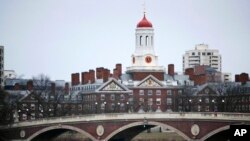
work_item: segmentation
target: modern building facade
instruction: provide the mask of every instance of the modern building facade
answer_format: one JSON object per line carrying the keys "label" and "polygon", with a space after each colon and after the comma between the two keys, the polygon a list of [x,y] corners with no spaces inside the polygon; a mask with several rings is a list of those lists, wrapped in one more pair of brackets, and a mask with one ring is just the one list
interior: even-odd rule
{"label": "modern building facade", "polygon": [[208,45],[204,44],[199,44],[197,45],[196,45],[194,50],[192,50],[186,51],[184,55],[183,56],[183,72],[185,72],[185,69],[189,68],[193,68],[198,65],[205,65],[210,66],[216,70],[220,72],[222,71],[222,60],[221,55],[220,55],[218,50],[214,49],[210,49],[209,50]]}
{"label": "modern building facade", "polygon": [[3,88],[4,84],[4,46],[0,46],[0,87]]}

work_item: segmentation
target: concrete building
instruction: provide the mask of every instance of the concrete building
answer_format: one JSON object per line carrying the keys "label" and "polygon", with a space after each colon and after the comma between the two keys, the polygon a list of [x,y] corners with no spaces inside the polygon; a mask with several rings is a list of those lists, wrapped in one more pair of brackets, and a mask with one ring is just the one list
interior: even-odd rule
{"label": "concrete building", "polygon": [[15,79],[17,76],[16,72],[13,70],[4,70],[4,79]]}
{"label": "concrete building", "polygon": [[4,46],[0,46],[0,85],[2,89],[4,85]]}
{"label": "concrete building", "polygon": [[230,73],[224,73],[226,72],[222,73],[222,81],[225,82],[232,82],[232,74]]}
{"label": "concrete building", "polygon": [[216,70],[220,72],[222,71],[221,63],[222,61],[221,55],[220,55],[218,50],[214,49],[210,49],[209,50],[208,45],[204,44],[200,44],[196,45],[194,50],[192,50],[186,51],[184,55],[183,56],[183,72],[185,72],[185,69],[189,68],[193,68],[198,65],[205,65],[210,66]]}

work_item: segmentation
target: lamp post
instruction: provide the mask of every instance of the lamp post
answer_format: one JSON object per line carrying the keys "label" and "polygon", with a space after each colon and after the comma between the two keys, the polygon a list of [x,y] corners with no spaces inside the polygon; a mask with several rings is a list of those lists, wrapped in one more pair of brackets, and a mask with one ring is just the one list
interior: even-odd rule
{"label": "lamp post", "polygon": [[215,112],[215,101],[216,100],[212,99],[212,106],[213,110],[212,108],[213,112]]}
{"label": "lamp post", "polygon": [[120,102],[117,103],[118,107],[118,111],[117,111],[119,114],[120,110]]}
{"label": "lamp post", "polygon": [[99,103],[95,102],[95,111],[96,109],[95,113],[97,113],[98,104]]}
{"label": "lamp post", "polygon": [[192,110],[192,99],[189,99],[189,109],[191,113]]}
{"label": "lamp post", "polygon": [[221,102],[222,102],[222,112],[224,112],[225,108],[224,110],[225,106],[224,108],[225,102],[225,100],[223,98]]}
{"label": "lamp post", "polygon": [[104,101],[103,105],[104,103],[104,114],[106,111],[106,101]]}
{"label": "lamp post", "polygon": [[129,102],[126,102],[127,110],[128,113],[130,113],[130,111]]}

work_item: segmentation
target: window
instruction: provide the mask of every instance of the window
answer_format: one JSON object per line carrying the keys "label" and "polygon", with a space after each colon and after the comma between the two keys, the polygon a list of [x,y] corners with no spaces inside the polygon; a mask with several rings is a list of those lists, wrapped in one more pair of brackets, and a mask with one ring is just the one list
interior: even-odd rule
{"label": "window", "polygon": [[125,104],[123,103],[121,103],[120,108],[121,111],[124,111],[125,109]]}
{"label": "window", "polygon": [[205,98],[205,103],[209,103],[209,98]]}
{"label": "window", "polygon": [[157,98],[156,101],[156,105],[161,105],[161,98]]}
{"label": "window", "polygon": [[122,94],[121,96],[120,94],[120,99],[121,101],[125,100],[125,96]]}
{"label": "window", "polygon": [[79,104],[78,107],[78,111],[81,111],[82,109],[82,105]]}
{"label": "window", "polygon": [[209,110],[209,106],[206,106],[205,109],[206,112],[210,111]]}
{"label": "window", "polygon": [[22,120],[27,120],[27,115],[26,114],[22,114]]}
{"label": "window", "polygon": [[35,110],[35,104],[31,104],[31,110]]}
{"label": "window", "polygon": [[167,105],[172,105],[172,98],[167,98]]}
{"label": "window", "polygon": [[140,90],[139,93],[140,95],[144,95],[144,90]]}
{"label": "window", "polygon": [[140,105],[144,103],[144,98],[140,98],[139,101]]}
{"label": "window", "polygon": [[149,106],[153,105],[153,98],[148,98],[148,105],[151,105]]}
{"label": "window", "polygon": [[105,95],[103,94],[101,94],[101,99],[102,101],[105,100]]}
{"label": "window", "polygon": [[22,110],[26,110],[27,106],[28,105],[24,103],[23,105],[22,103]]}
{"label": "window", "polygon": [[140,47],[142,44],[142,36],[140,36]]}
{"label": "window", "polygon": [[152,90],[148,90],[148,95],[152,95],[153,93],[153,91]]}
{"label": "window", "polygon": [[202,55],[205,56],[205,52],[202,52]]}
{"label": "window", "polygon": [[195,52],[192,52],[193,57],[195,54]]}
{"label": "window", "polygon": [[115,104],[113,102],[111,105],[111,110],[114,110],[115,108]]}
{"label": "window", "polygon": [[178,90],[178,95],[181,95],[182,94],[182,90]]}
{"label": "window", "polygon": [[172,95],[172,91],[171,90],[167,90],[167,95]]}
{"label": "window", "polygon": [[161,95],[161,90],[156,90],[156,95]]}
{"label": "window", "polygon": [[104,110],[105,109],[105,105],[107,104],[103,103],[101,105],[101,109]]}
{"label": "window", "polygon": [[199,104],[198,106],[198,112],[202,111],[201,110],[201,106]]}
{"label": "window", "polygon": [[115,99],[115,95],[113,93],[110,97],[110,98],[113,102]]}
{"label": "window", "polygon": [[31,113],[31,120],[34,120],[35,118],[35,113]]}

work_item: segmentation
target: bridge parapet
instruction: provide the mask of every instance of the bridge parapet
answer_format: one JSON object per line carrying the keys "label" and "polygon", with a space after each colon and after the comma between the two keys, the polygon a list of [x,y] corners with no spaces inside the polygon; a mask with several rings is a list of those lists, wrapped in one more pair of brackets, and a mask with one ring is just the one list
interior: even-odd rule
{"label": "bridge parapet", "polygon": [[173,120],[171,119],[177,120],[175,119],[184,120],[196,120],[194,119],[201,120],[212,120],[233,121],[250,121],[250,113],[218,113],[210,112],[198,113],[193,113],[187,112],[189,113],[181,112],[172,112],[170,113],[119,113],[99,114],[94,114],[78,116],[59,117],[53,118],[49,118],[38,120],[34,120],[21,122],[17,122],[10,125],[4,126],[0,126],[0,129],[12,128],[30,126],[59,123],[58,124],[62,123],[81,122],[101,121],[120,120],[132,120],[145,119],[145,118],[149,120],[150,119],[154,120],[155,119],[164,119]]}

